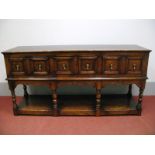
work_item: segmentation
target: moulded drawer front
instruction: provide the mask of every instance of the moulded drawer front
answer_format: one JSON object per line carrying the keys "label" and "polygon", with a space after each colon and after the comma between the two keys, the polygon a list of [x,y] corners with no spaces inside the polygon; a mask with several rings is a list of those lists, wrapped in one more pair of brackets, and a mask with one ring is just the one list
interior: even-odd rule
{"label": "moulded drawer front", "polygon": [[56,74],[73,74],[74,72],[74,61],[73,57],[66,57],[62,56],[64,57],[56,57],[52,58],[54,61],[54,69]]}
{"label": "moulded drawer front", "polygon": [[115,74],[119,74],[120,72],[120,57],[118,56],[104,56],[103,59],[103,74],[111,74],[109,75]]}
{"label": "moulded drawer front", "polygon": [[133,57],[128,57],[128,67],[127,71],[128,69],[128,74],[141,74],[142,72],[142,59],[143,61],[142,57],[132,56]]}
{"label": "moulded drawer front", "polygon": [[48,62],[49,58],[47,57],[32,57],[30,60],[30,65],[31,63],[30,67],[31,65],[32,74],[37,75],[48,75],[49,73],[49,60]]}
{"label": "moulded drawer front", "polygon": [[10,58],[9,60],[10,70],[10,74],[15,75],[25,75],[26,74],[26,70],[25,59],[23,58]]}
{"label": "moulded drawer front", "polygon": [[82,74],[96,74],[97,72],[97,57],[95,56],[89,56],[87,57],[80,57],[79,60],[79,73]]}

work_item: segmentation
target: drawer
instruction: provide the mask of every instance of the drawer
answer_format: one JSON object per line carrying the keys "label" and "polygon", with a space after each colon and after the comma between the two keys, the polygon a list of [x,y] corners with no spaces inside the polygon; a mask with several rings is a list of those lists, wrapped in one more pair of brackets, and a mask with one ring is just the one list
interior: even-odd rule
{"label": "drawer", "polygon": [[49,63],[48,59],[49,61],[48,57],[32,57],[31,59],[30,57],[30,62],[31,66],[30,64],[31,68],[30,66],[31,70],[31,73],[35,75],[48,75],[49,73]]}
{"label": "drawer", "polygon": [[80,74],[96,74],[97,72],[97,56],[89,56],[87,57],[79,57],[79,70]]}
{"label": "drawer", "polygon": [[120,56],[103,56],[103,74],[109,74],[110,75],[115,74],[119,74],[120,72],[121,61],[120,60]]}
{"label": "drawer", "polygon": [[53,59],[54,66],[53,64],[54,67],[53,67],[55,74],[74,74],[74,66],[75,68],[74,62],[74,58],[72,57],[67,57],[61,56],[63,57],[59,56],[61,57],[55,57],[51,58]]}
{"label": "drawer", "polygon": [[10,74],[15,75],[25,75],[26,74],[26,70],[25,59],[23,58],[17,58],[13,57],[15,58],[9,58],[8,61],[9,59],[9,64],[7,64],[11,66],[9,67],[10,69]]}
{"label": "drawer", "polygon": [[128,57],[128,64],[127,73],[130,74],[141,74],[142,72],[142,63],[143,57],[141,56],[132,56]]}

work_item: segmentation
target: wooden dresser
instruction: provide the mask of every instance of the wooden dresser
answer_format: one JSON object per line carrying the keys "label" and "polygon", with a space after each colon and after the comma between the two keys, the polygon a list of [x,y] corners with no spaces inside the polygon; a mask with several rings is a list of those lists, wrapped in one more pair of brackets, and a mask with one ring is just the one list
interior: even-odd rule
{"label": "wooden dresser", "polygon": [[[13,109],[15,115],[49,115],[53,116],[66,115],[84,115],[91,116],[114,115],[141,115],[143,93],[147,77],[147,70],[149,54],[150,50],[136,45],[59,45],[55,45],[51,46],[24,46],[18,47],[2,52],[4,54],[6,69],[8,84],[12,95]],[[88,86],[94,87],[97,92],[93,95],[62,95],[57,93],[58,87],[67,86],[69,85]],[[102,89],[111,84],[116,85],[122,84],[128,86],[128,93],[116,95],[112,94],[106,95],[101,93]],[[51,95],[29,95],[27,91],[27,85],[38,86],[45,86],[49,87],[51,91]],[[16,101],[15,89],[18,84],[22,84],[24,91],[23,100],[18,103]],[[139,95],[137,101],[132,98],[132,84],[136,84],[139,89]]]}

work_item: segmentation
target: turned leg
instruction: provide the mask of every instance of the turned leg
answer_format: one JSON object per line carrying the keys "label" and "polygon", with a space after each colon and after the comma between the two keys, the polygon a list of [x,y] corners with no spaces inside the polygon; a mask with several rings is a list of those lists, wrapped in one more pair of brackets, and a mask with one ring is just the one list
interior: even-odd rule
{"label": "turned leg", "polygon": [[101,102],[101,89],[97,89],[96,92],[96,116],[100,116],[100,112]]}
{"label": "turned leg", "polygon": [[28,97],[27,86],[25,85],[23,85],[24,93],[24,97],[28,98],[26,97]]}
{"label": "turned leg", "polygon": [[11,92],[12,97],[13,109],[14,115],[17,115],[18,105],[17,107],[16,101],[15,88],[15,87],[14,83],[10,82],[9,83],[9,88]]}
{"label": "turned leg", "polygon": [[127,95],[130,97],[132,96],[132,84],[129,84],[128,93]]}
{"label": "turned leg", "polygon": [[136,107],[139,115],[141,115],[142,105],[143,91],[145,90],[143,88],[139,88],[139,95],[138,100],[137,107]]}
{"label": "turned leg", "polygon": [[58,108],[57,99],[57,95],[56,90],[53,90],[52,96],[53,100],[52,98],[53,104],[54,116],[58,116]]}

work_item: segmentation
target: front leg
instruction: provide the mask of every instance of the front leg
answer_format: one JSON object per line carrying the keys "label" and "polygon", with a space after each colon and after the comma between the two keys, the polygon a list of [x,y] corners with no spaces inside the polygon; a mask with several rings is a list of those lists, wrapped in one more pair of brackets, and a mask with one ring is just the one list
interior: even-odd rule
{"label": "front leg", "polygon": [[143,93],[144,89],[140,87],[139,90],[139,95],[138,99],[137,108],[136,106],[138,113],[138,115],[141,115],[142,107],[142,103]]}
{"label": "front leg", "polygon": [[58,116],[58,105],[57,96],[56,89],[54,89],[52,95],[53,100],[52,98],[53,104],[54,116]]}
{"label": "front leg", "polygon": [[101,105],[101,89],[97,89],[96,92],[96,116],[100,116],[100,111],[101,107],[100,109]]}
{"label": "front leg", "polygon": [[24,93],[24,97],[27,98],[28,97],[27,86],[25,85],[23,85]]}
{"label": "front leg", "polygon": [[15,82],[10,82],[9,80],[8,84],[9,82],[9,88],[11,92],[12,97],[13,109],[14,115],[17,115],[18,107],[16,103],[16,101],[15,88],[16,87],[14,83]]}
{"label": "front leg", "polygon": [[128,92],[127,96],[128,94],[128,97],[132,97],[132,84],[129,84]]}

